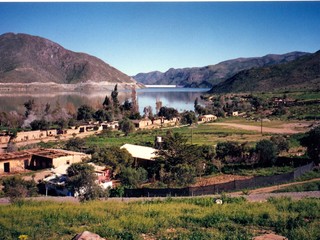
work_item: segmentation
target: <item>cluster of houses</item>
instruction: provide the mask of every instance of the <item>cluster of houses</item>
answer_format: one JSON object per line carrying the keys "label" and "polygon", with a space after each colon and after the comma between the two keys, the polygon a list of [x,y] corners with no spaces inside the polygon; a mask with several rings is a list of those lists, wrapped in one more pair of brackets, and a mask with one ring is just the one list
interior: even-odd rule
{"label": "cluster of houses", "polygon": [[[91,155],[79,152],[63,150],[61,149],[29,149],[15,152],[0,154],[0,176],[11,175],[17,173],[26,172],[30,170],[46,169],[50,169],[51,174],[43,179],[42,180],[46,188],[46,193],[57,195],[67,196],[73,194],[67,189],[65,185],[67,178],[67,169],[71,164],[86,161],[94,167],[94,172],[97,177],[96,182],[104,189],[111,188],[115,185],[111,177],[111,170],[104,166],[99,166],[90,162]],[[129,144],[125,144],[121,148],[126,150],[134,157],[134,167],[144,166],[145,167],[153,163],[156,156],[156,149],[154,148]]]}
{"label": "cluster of houses", "polygon": [[[119,124],[116,120],[112,122],[90,122],[89,124],[85,125],[71,127],[68,129],[59,130],[57,129],[44,130],[24,131],[18,132],[16,136],[12,139],[8,132],[4,132],[0,133],[0,145],[4,145],[9,143],[10,140],[15,143],[19,143],[31,141],[36,140],[41,140],[52,137],[62,139],[68,136],[74,136],[79,135],[90,132],[97,133],[101,132],[106,129],[111,129],[116,130],[119,128]],[[164,118],[159,118],[151,120],[149,119],[132,120],[132,121],[137,129],[153,129],[162,127],[175,126],[180,124],[180,118],[174,118],[169,120]],[[216,115],[204,115],[199,117],[199,123],[209,122],[217,119]]]}
{"label": "cluster of houses", "polygon": [[[91,156],[80,152],[68,151],[60,149],[29,149],[21,151],[4,153],[0,154],[0,176],[5,175],[19,173],[31,170],[46,169],[51,169],[51,175],[43,179],[46,184],[47,191],[53,191],[59,195],[69,195],[70,193],[64,186],[67,175],[67,170],[70,165],[78,162],[90,160]],[[97,122],[64,130],[42,130],[18,132],[15,138],[11,139],[7,134],[0,135],[0,144],[6,144],[10,141],[17,143],[26,142],[30,142],[34,140],[41,140],[50,137],[62,138],[67,135],[75,136],[87,132],[99,133],[105,129],[112,129],[116,130],[119,126],[118,122],[104,122],[102,123]],[[141,166],[146,167],[153,163],[156,156],[156,149],[154,148],[129,144],[125,144],[121,148],[125,149],[134,157],[134,166],[137,167]],[[164,126],[174,126],[179,124],[180,118],[174,118],[170,120],[160,118],[153,120],[148,119],[132,120],[136,128],[141,129],[145,129],[158,128]],[[96,165],[91,163],[94,167],[97,178],[97,183],[103,188],[113,187],[110,169]],[[209,122],[216,120],[216,116],[212,115],[199,116],[199,123]],[[161,144],[161,139],[157,139],[156,144]]]}

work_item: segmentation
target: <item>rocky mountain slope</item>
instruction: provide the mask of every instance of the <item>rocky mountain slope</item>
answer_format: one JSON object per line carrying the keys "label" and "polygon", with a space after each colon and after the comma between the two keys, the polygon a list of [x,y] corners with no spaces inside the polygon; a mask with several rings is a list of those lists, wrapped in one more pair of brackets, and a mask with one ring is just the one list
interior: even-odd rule
{"label": "rocky mountain slope", "polygon": [[268,67],[256,68],[242,71],[221,83],[213,87],[209,92],[213,93],[242,92],[259,91],[289,90],[300,89],[316,89],[320,90],[320,51],[315,52],[317,53],[303,56],[293,61]]}
{"label": "rocky mountain slope", "polygon": [[72,52],[53,42],[44,38],[23,34],[6,33],[0,36],[0,83],[12,84],[17,83],[24,84],[35,83],[78,84],[90,83],[95,84],[108,84],[115,85],[117,82],[119,85],[132,84],[136,84],[135,80],[99,59],[93,56],[83,53]]}
{"label": "rocky mountain slope", "polygon": [[293,52],[281,55],[272,54],[261,57],[249,58],[241,58],[225,61],[217,64],[199,68],[195,67],[194,68],[170,69],[164,73],[158,71],[147,73],[140,73],[133,77],[136,80],[144,84],[166,84],[181,85],[185,87],[211,87],[234,75],[240,71],[257,67],[270,66],[276,64],[288,62],[296,59],[304,55],[309,54],[302,52]]}

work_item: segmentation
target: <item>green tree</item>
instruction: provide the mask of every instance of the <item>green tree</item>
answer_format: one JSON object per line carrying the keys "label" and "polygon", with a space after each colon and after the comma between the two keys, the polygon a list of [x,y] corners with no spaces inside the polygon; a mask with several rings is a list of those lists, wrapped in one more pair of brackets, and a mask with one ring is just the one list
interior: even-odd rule
{"label": "green tree", "polygon": [[119,175],[121,171],[121,169],[132,166],[134,160],[130,153],[125,149],[120,149],[119,147],[115,146],[111,146],[109,147],[97,148],[93,149],[92,153],[93,152],[91,160],[95,163],[106,166],[110,168],[111,168],[113,175],[114,178],[118,177],[118,173]]}
{"label": "green tree", "polygon": [[130,135],[128,134],[135,131],[135,127],[133,123],[129,119],[126,118],[122,119],[119,123],[119,129],[124,132],[126,136]]}
{"label": "green tree", "polygon": [[103,106],[106,111],[109,111],[113,109],[112,102],[108,96],[106,96],[103,103]]}
{"label": "green tree", "polygon": [[287,151],[289,150],[289,144],[287,140],[284,136],[279,135],[273,136],[269,139],[277,146],[278,152]]}
{"label": "green tree", "polygon": [[111,111],[107,111],[103,109],[100,109],[96,111],[93,116],[95,120],[102,122],[102,121],[106,121],[110,122],[113,121],[113,116]]}
{"label": "green tree", "polygon": [[319,163],[320,161],[320,126],[317,126],[306,133],[306,136],[301,139],[301,144],[306,147],[307,147],[307,153],[309,157]]}
{"label": "green tree", "polygon": [[34,130],[45,130],[49,129],[50,125],[50,123],[44,119],[43,118],[39,120],[35,120],[30,123],[30,125],[33,131]]}
{"label": "green tree", "polygon": [[169,120],[171,120],[175,117],[178,117],[179,115],[178,111],[176,109],[168,107],[161,107],[159,112],[157,116],[164,117]]}
{"label": "green tree", "polygon": [[274,164],[277,158],[278,151],[277,148],[276,143],[275,145],[272,141],[264,139],[264,140],[259,141],[256,145],[255,149],[258,154],[258,159],[259,157],[258,163],[263,166],[270,166]]}
{"label": "green tree", "polygon": [[141,168],[135,169],[131,167],[125,167],[121,169],[121,173],[119,174],[119,178],[121,182],[125,187],[132,188],[136,188],[140,186],[141,184],[147,180],[148,172],[143,168]]}
{"label": "green tree", "polygon": [[86,145],[86,141],[84,139],[77,137],[73,138],[70,138],[65,144],[65,149],[72,151],[82,151],[83,149]]}
{"label": "green tree", "polygon": [[118,98],[118,88],[117,84],[116,84],[113,91],[112,90],[111,96],[113,104],[114,115],[115,113],[116,117],[119,113],[119,108],[120,106]]}
{"label": "green tree", "polygon": [[67,186],[72,192],[77,193],[80,200],[80,201],[84,201],[93,200],[103,196],[105,194],[102,189],[96,182],[97,177],[94,173],[94,167],[90,165],[87,163],[79,162],[81,163],[75,163],[70,166],[67,170],[68,179],[67,182]]}
{"label": "green tree", "polygon": [[79,107],[77,113],[77,120],[81,120],[88,121],[92,119],[93,117],[94,112],[93,108],[87,105],[83,105]]}
{"label": "green tree", "polygon": [[164,138],[164,142],[163,147],[159,150],[157,159],[156,163],[158,164],[158,175],[162,181],[170,186],[175,185],[186,186],[194,182],[197,175],[198,174],[197,170],[202,164],[202,160],[199,156],[198,152],[195,146],[187,144],[187,138],[178,133],[168,132]]}
{"label": "green tree", "polygon": [[190,125],[197,122],[196,116],[194,112],[192,111],[184,111],[181,115],[181,123],[184,124],[188,124]]}

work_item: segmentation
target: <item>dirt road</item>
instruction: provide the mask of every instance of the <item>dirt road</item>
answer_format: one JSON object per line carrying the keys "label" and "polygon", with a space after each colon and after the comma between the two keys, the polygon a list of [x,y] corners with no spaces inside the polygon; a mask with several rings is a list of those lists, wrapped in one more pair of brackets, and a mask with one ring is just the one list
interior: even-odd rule
{"label": "dirt road", "polygon": [[[306,123],[290,123],[286,124],[283,124],[279,126],[279,128],[264,127],[263,125],[262,129],[262,133],[270,133],[289,134],[293,134],[298,133],[305,132],[309,130],[309,128],[308,128],[310,124]],[[210,123],[210,125],[228,126],[230,127],[239,128],[245,130],[261,132],[261,126],[256,126],[243,124],[233,123],[229,123],[225,122],[227,123]]]}

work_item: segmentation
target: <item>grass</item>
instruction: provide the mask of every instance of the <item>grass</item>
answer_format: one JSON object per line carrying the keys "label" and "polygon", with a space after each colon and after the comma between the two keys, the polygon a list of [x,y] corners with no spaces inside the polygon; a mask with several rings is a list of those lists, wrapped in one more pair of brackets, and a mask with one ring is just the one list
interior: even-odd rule
{"label": "grass", "polygon": [[312,171],[308,172],[304,174],[300,177],[297,179],[295,180],[298,181],[305,181],[316,178],[320,178],[320,171],[319,169],[315,169]]}
{"label": "grass", "polygon": [[[260,140],[268,137],[268,135],[260,136],[262,135],[254,131],[250,131],[239,129],[235,129],[231,127],[224,126],[220,126],[205,124],[201,124],[194,128],[187,127],[175,128],[170,129],[174,132],[179,132],[187,138],[189,143],[200,145],[214,145],[218,143],[218,142],[229,141],[248,142],[253,143]],[[165,129],[145,130],[139,130],[126,136],[118,132],[114,132],[107,135],[90,136],[85,138],[88,146],[98,146],[113,145],[120,146],[126,143],[129,143],[141,145],[148,145],[152,146],[154,142],[155,136],[164,136],[169,129]]]}
{"label": "grass", "polygon": [[224,205],[216,205],[213,198],[192,198],[156,200],[131,202],[101,201],[90,202],[82,204],[49,202],[36,202],[28,201],[17,204],[0,206],[0,225],[1,239],[17,239],[21,235],[26,235],[31,239],[70,239],[76,234],[85,230],[97,233],[101,236],[110,239],[164,239],[249,239],[265,231],[272,231],[292,239],[319,239],[320,233],[319,225],[320,217],[320,201],[316,199],[306,199],[298,201],[293,201],[287,198],[279,199],[272,199],[264,203],[248,203],[241,199],[237,199],[230,201],[224,196]]}
{"label": "grass", "polygon": [[230,170],[230,172],[226,171],[226,173],[234,173],[238,175],[249,176],[271,176],[280,174],[289,173],[294,171],[294,167],[290,166],[279,167],[274,166],[274,167],[257,168],[251,169],[244,169]]}
{"label": "grass", "polygon": [[312,182],[296,185],[291,186],[284,188],[277,190],[273,192],[297,192],[314,191],[320,191],[320,181],[314,181],[316,182]]}

